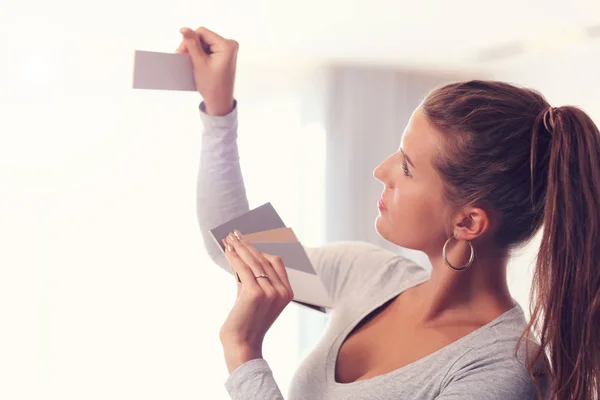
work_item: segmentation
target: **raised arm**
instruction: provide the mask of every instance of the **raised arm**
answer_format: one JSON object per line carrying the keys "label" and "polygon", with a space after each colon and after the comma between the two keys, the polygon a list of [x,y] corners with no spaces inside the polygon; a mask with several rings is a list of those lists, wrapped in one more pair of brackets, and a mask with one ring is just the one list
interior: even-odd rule
{"label": "raised arm", "polygon": [[[238,47],[237,42],[225,39],[213,32],[201,27],[195,31],[188,28],[182,28],[183,41],[177,50],[179,54],[189,53],[193,65],[195,85],[204,99],[200,106],[200,112],[204,127],[197,191],[197,209],[198,219],[207,252],[214,261],[223,268],[230,270],[229,263],[208,233],[210,229],[248,210],[248,204],[239,164],[237,144],[237,105],[233,98],[236,59]],[[281,392],[265,360],[260,357],[239,362],[239,346],[223,343],[226,362],[231,371],[225,386],[232,400],[283,400]],[[256,387],[249,387],[247,382],[255,382],[259,378],[263,384]]]}
{"label": "raised arm", "polygon": [[206,250],[212,260],[225,270],[230,271],[229,265],[220,248],[211,236],[209,230],[238,216],[248,211],[249,207],[239,161],[237,141],[237,128],[238,124],[237,111],[237,102],[233,101],[233,110],[223,116],[214,116],[207,114],[204,102],[200,104],[200,113],[204,128],[202,133],[200,165],[197,181],[197,217]]}
{"label": "raised arm", "polygon": [[[177,52],[190,54],[194,67],[194,77],[196,85],[204,100],[200,105],[200,114],[204,128],[202,133],[200,165],[197,181],[197,215],[206,251],[214,262],[227,271],[231,271],[229,263],[211,236],[209,230],[248,211],[249,207],[239,161],[237,142],[238,105],[233,96],[233,83],[235,75],[235,59],[237,52],[237,43],[223,38],[204,28],[194,31],[187,29],[181,30],[185,38]],[[347,294],[357,290],[363,282],[361,278],[372,274],[373,266],[384,265],[397,256],[393,253],[366,243],[356,242],[344,242],[319,247],[306,249],[309,258],[335,304]],[[232,399],[261,400],[284,399],[265,360],[260,357],[243,362],[232,370],[226,384],[227,389]]]}

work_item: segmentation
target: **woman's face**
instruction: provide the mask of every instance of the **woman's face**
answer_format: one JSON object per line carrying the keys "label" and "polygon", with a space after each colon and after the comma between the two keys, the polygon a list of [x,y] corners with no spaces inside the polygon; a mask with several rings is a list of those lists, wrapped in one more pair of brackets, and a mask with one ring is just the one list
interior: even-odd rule
{"label": "woman's face", "polygon": [[384,188],[381,197],[385,206],[380,212],[375,223],[378,233],[385,239],[403,247],[427,252],[447,237],[446,224],[448,215],[444,213],[443,189],[442,180],[433,167],[432,161],[439,151],[441,144],[441,134],[431,125],[420,107],[413,112],[402,137],[400,149],[382,162],[374,171],[373,176],[384,184]]}

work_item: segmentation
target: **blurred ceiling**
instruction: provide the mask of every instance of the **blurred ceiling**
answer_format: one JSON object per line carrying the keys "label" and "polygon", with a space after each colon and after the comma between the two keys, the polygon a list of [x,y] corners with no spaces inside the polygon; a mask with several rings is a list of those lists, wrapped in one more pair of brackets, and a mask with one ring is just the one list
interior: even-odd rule
{"label": "blurred ceiling", "polygon": [[135,0],[106,0],[102,2],[86,2],[65,0],[22,2],[18,0],[8,0],[0,9],[0,34],[5,33],[12,40],[16,40],[30,29],[30,35],[46,39],[85,41],[99,45],[125,46],[173,52],[179,41],[178,29],[182,26],[196,27],[202,25],[241,43],[239,63],[264,65],[267,60],[272,64],[300,65],[336,61],[423,66],[473,67],[523,54],[587,39],[600,31],[600,0],[505,0],[501,2],[476,0],[425,0],[421,1],[365,0],[228,0],[209,1],[173,0],[164,3]]}
{"label": "blurred ceiling", "polygon": [[[570,41],[580,40],[588,33],[598,33],[600,22],[600,0],[594,0],[507,0],[503,1],[457,0],[394,1],[390,0],[318,0],[289,1],[285,0],[221,1],[189,3],[185,0],[175,0],[170,3],[180,7],[190,7],[184,22],[193,25],[205,25],[241,42],[241,58],[251,62],[262,62],[270,58],[284,62],[292,60],[350,60],[358,62],[397,63],[423,66],[428,65],[468,66],[532,51],[542,51],[557,45],[568,45]],[[174,28],[176,24],[176,9],[171,6],[162,25],[171,17]]]}

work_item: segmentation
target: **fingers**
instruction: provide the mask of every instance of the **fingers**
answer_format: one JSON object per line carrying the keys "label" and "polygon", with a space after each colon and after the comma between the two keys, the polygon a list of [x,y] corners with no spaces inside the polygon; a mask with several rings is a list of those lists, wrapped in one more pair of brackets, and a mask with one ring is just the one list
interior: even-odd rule
{"label": "fingers", "polygon": [[[241,251],[248,251],[249,257],[253,257],[261,266],[263,270],[268,276],[272,286],[273,286],[281,298],[288,298],[291,291],[285,283],[281,279],[280,273],[275,269],[266,253],[263,253],[246,241],[238,230],[235,230],[234,235],[237,235],[242,246]],[[278,259],[279,265],[284,266],[280,258],[276,257],[272,260]],[[285,278],[287,281],[287,273],[285,273],[285,268],[283,268],[285,274]],[[241,258],[244,258],[243,254]]]}
{"label": "fingers", "polygon": [[254,255],[246,244],[244,243],[237,237],[232,234],[230,234],[227,239],[228,243],[233,246],[237,254],[241,259],[244,262],[251,268],[255,275],[265,274],[265,270],[261,260]]}
{"label": "fingers", "polygon": [[198,27],[195,32],[200,35],[204,42],[210,46],[215,45],[226,42],[227,40],[214,32],[204,27]]}
{"label": "fingers", "polygon": [[189,28],[182,28],[180,31],[183,36],[183,40],[180,49],[181,49],[183,44],[187,50],[187,51],[193,59],[197,62],[203,62],[207,59],[208,55],[204,50],[201,43],[199,36],[195,32]]}
{"label": "fingers", "polygon": [[[227,256],[227,251],[231,251],[231,245],[228,244],[226,240],[227,239],[222,239],[222,242],[226,251],[226,258]],[[241,280],[238,274],[230,263],[231,269],[232,269],[232,273],[236,279],[236,282],[241,283]]]}
{"label": "fingers", "polygon": [[[278,297],[278,293],[271,281],[271,277],[265,269],[263,264],[260,259],[256,258],[245,244],[240,241],[239,237],[232,234],[230,234],[226,240],[233,248],[233,250],[239,258],[242,263],[252,271],[253,279],[263,291],[266,297],[270,300],[274,300]],[[262,277],[256,278],[257,275],[267,274],[268,278]]]}
{"label": "fingers", "polygon": [[179,46],[175,51],[175,53],[180,54],[189,54],[187,47],[185,45],[183,39]]}
{"label": "fingers", "polygon": [[237,53],[239,46],[238,41],[227,39],[204,27],[200,27],[195,30],[185,27],[180,30],[184,38],[182,43],[176,52],[181,53],[185,53],[189,51],[192,55],[193,50],[189,48],[189,44],[186,39],[191,41],[192,39],[197,49],[202,50],[204,56],[210,54],[217,52],[228,52]]}
{"label": "fingers", "polygon": [[264,257],[268,260],[271,267],[275,273],[282,285],[285,289],[285,295],[288,302],[293,300],[294,294],[291,285],[289,281],[288,275],[282,260],[281,257],[264,253],[263,252]]}
{"label": "fingers", "polygon": [[239,276],[241,283],[238,283],[238,290],[242,282],[246,289],[253,293],[257,294],[257,291],[263,292],[256,279],[252,270],[241,258],[233,247],[234,246],[228,245],[225,253],[227,258],[231,265],[235,275]]}
{"label": "fingers", "polygon": [[279,257],[274,257],[273,261],[278,263],[278,270],[284,269],[284,283],[281,279],[280,272],[277,271],[271,263],[266,254],[259,251],[253,246],[243,239],[240,232],[236,230],[234,235],[230,235],[229,243],[231,243],[235,251],[239,256],[242,261],[248,265],[255,275],[266,274],[269,278],[256,278],[259,282],[260,287],[264,289],[266,295],[274,300],[284,300],[285,304],[289,303],[293,297],[285,269]]}

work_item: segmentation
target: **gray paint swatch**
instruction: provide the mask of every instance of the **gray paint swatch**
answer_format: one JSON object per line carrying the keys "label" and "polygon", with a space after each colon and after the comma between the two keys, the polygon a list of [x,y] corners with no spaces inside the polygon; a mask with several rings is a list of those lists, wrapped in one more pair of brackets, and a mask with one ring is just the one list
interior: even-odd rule
{"label": "gray paint swatch", "polygon": [[136,50],[134,58],[134,65],[133,88],[138,89],[170,90],[191,91],[196,91],[193,75],[193,65],[189,54],[164,53]]}
{"label": "gray paint swatch", "polygon": [[278,243],[253,243],[252,245],[257,249],[262,252],[281,257],[285,267],[290,268],[310,274],[317,275],[301,243],[297,242],[280,242]]}

